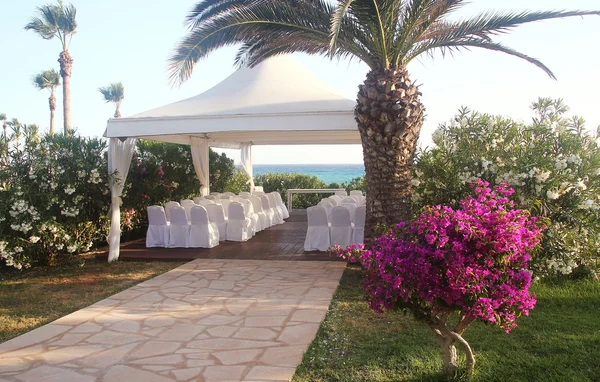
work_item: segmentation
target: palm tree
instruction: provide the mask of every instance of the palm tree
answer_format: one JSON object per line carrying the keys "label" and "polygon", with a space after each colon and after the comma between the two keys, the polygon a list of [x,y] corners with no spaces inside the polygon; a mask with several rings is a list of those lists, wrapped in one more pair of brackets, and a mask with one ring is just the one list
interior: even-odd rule
{"label": "palm tree", "polygon": [[63,88],[64,133],[66,135],[70,134],[71,124],[70,101],[70,82],[73,60],[68,50],[69,45],[72,37],[76,32],[77,25],[76,18],[76,8],[71,4],[66,5],[60,0],[55,4],[47,4],[43,6],[37,7],[37,16],[32,18],[29,23],[25,26],[25,30],[32,30],[47,40],[58,38],[63,46],[58,61],[60,65],[60,74],[62,78]]}
{"label": "palm tree", "polygon": [[449,16],[466,4],[464,0],[338,0],[336,4],[329,0],[205,0],[197,3],[187,16],[189,32],[177,46],[170,60],[170,78],[173,83],[182,83],[189,78],[196,63],[213,51],[224,46],[241,44],[235,63],[253,66],[274,55],[297,52],[327,55],[331,57],[349,57],[363,61],[370,69],[363,84],[359,87],[355,115],[362,142],[367,185],[367,237],[373,237],[376,224],[391,225],[411,218],[411,166],[424,117],[424,110],[419,89],[410,78],[407,65],[415,58],[436,52],[453,53],[461,49],[480,48],[505,53],[525,60],[544,70],[551,78],[555,78],[552,72],[541,62],[493,40],[495,36],[507,32],[520,24],[549,19],[596,14],[600,12],[568,11],[512,12],[488,12],[458,21],[450,20]]}
{"label": "palm tree", "polygon": [[60,86],[60,75],[55,69],[51,69],[42,72],[33,77],[32,83],[40,90],[47,89],[50,91],[49,103],[50,113],[50,135],[54,135],[54,119],[56,106],[55,89],[58,86]]}
{"label": "palm tree", "polygon": [[114,118],[121,118],[120,110],[120,106],[124,98],[124,88],[121,82],[113,83],[106,87],[101,87],[97,89],[104,97],[106,103],[111,102],[115,104],[115,109]]}
{"label": "palm tree", "polygon": [[3,131],[3,136],[6,141],[7,133],[7,125],[6,120],[7,122],[7,117],[5,113],[0,113],[0,121],[2,121]]}

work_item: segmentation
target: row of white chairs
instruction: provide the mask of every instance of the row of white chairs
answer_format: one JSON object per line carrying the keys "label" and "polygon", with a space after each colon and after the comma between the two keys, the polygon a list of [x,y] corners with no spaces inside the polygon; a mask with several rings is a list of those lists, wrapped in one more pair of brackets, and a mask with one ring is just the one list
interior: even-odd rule
{"label": "row of white chairs", "polygon": [[305,251],[325,251],[331,246],[337,244],[342,247],[346,247],[352,244],[358,244],[364,242],[364,231],[366,212],[366,208],[364,205],[356,208],[353,220],[351,217],[350,210],[344,206],[337,206],[333,207],[329,215],[323,206],[319,205],[307,208],[308,226],[304,247]]}
{"label": "row of white chairs", "polygon": [[[289,214],[278,192],[267,194],[252,195],[246,198],[234,195],[231,199],[221,199],[215,200],[199,198],[181,200],[181,204],[173,201],[166,203],[165,208],[154,206],[148,209],[149,226],[146,241],[147,247],[198,247],[211,248],[218,244],[218,240],[246,241],[258,232],[277,224],[282,224]],[[196,235],[202,230],[201,238],[191,238]],[[204,238],[215,238],[215,231],[217,240]]]}
{"label": "row of white chairs", "polygon": [[334,207],[338,206],[342,206],[348,209],[350,213],[352,222],[354,222],[354,218],[357,208],[366,204],[366,199],[363,197],[356,196],[340,198],[342,197],[336,195],[326,198],[322,199],[317,205],[324,207],[327,212],[328,217],[329,217]]}

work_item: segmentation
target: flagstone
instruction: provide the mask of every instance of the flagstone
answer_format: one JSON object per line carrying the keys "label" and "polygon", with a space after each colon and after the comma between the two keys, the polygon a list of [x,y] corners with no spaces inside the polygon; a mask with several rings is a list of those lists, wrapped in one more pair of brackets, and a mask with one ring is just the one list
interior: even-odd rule
{"label": "flagstone", "polygon": [[152,340],[145,343],[139,348],[133,352],[130,356],[132,358],[141,358],[153,356],[157,355],[168,354],[173,352],[181,346],[181,343],[177,342],[157,341]]}
{"label": "flagstone", "polygon": [[158,336],[157,340],[176,341],[186,341],[192,339],[203,331],[204,331],[205,327],[201,325],[179,324],[175,324],[163,333]]}
{"label": "flagstone", "polygon": [[0,354],[14,350],[31,346],[40,343],[57,336],[72,328],[68,326],[49,324],[33,330],[27,333],[13,339],[0,344]]}
{"label": "flagstone", "polygon": [[149,339],[147,337],[135,334],[128,334],[116,332],[109,330],[105,330],[87,339],[87,342],[101,344],[120,345],[140,341]]}
{"label": "flagstone", "polygon": [[231,337],[234,333],[240,329],[239,327],[227,326],[217,326],[207,330],[208,334],[213,337]]}
{"label": "flagstone", "polygon": [[259,381],[263,382],[270,381],[288,381],[293,375],[296,367],[290,367],[286,368],[282,367],[262,366],[255,366],[249,372],[244,379],[244,381]]}
{"label": "flagstone", "polygon": [[250,339],[255,340],[272,340],[279,334],[268,328],[240,328],[238,332],[232,338]]}
{"label": "flagstone", "polygon": [[93,367],[101,369],[104,369],[110,366],[121,363],[122,361],[129,352],[135,348],[139,344],[129,344],[118,347],[109,349],[93,355],[82,358],[79,362],[84,365]]}
{"label": "flagstone", "polygon": [[326,315],[326,311],[322,310],[310,310],[296,310],[292,316],[291,315],[290,321],[297,321],[317,323],[322,321]]}
{"label": "flagstone", "polygon": [[96,381],[94,377],[87,375],[83,375],[70,370],[49,366],[43,365],[32,369],[16,377],[18,379],[25,382],[63,382],[67,381],[72,382],[91,382]]}
{"label": "flagstone", "polygon": [[102,330],[103,327],[93,322],[86,322],[80,325],[79,325],[72,329],[69,333],[96,333]]}
{"label": "flagstone", "polygon": [[177,364],[184,361],[183,356],[178,354],[174,354],[172,355],[161,356],[139,359],[134,361],[130,361],[129,363],[146,365],[151,364],[160,364],[158,365],[167,364]]}
{"label": "flagstone", "polygon": [[264,316],[260,317],[259,316],[255,317],[249,317],[244,320],[244,326],[249,327],[265,327],[282,326],[284,322],[287,318],[287,316]]}
{"label": "flagstone", "polygon": [[222,365],[230,365],[243,364],[248,363],[255,360],[264,350],[262,349],[249,349],[245,350],[237,350],[217,352],[212,354],[219,360]]}
{"label": "flagstone", "polygon": [[306,345],[298,345],[294,346],[287,346],[270,348],[266,349],[262,356],[260,357],[259,362],[267,365],[287,367],[294,367],[301,363],[304,354],[307,349]]}
{"label": "flagstone", "polygon": [[205,382],[210,382],[237,381],[241,380],[243,373],[247,366],[208,366],[203,373],[203,375]]}
{"label": "flagstone", "polygon": [[178,381],[184,381],[189,380],[196,377],[200,375],[204,369],[205,368],[199,367],[195,367],[197,368],[189,368],[173,370],[172,371],[173,374]]}
{"label": "flagstone", "polygon": [[319,324],[315,323],[310,323],[293,326],[289,326],[284,328],[278,338],[278,341],[281,341],[291,345],[310,344],[314,338],[319,328]]}
{"label": "flagstone", "polygon": [[97,352],[103,351],[105,349],[103,347],[96,345],[85,345],[83,346],[72,346],[60,347],[56,349],[40,353],[40,357],[48,364],[56,364],[68,362],[88,355]]}
{"label": "flagstone", "polygon": [[165,382],[172,381],[172,379],[159,376],[154,373],[137,369],[123,365],[117,365],[110,368],[105,374],[102,380],[104,382]]}

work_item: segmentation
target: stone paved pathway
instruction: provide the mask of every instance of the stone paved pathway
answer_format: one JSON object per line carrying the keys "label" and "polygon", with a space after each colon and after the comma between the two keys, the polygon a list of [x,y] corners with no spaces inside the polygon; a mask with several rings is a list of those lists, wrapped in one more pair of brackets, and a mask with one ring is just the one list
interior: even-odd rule
{"label": "stone paved pathway", "polygon": [[32,382],[37,381],[53,382],[104,381],[130,382],[197,381],[288,381],[315,336],[345,267],[345,262],[304,262],[249,260],[196,260],[175,269],[0,345],[0,381]]}

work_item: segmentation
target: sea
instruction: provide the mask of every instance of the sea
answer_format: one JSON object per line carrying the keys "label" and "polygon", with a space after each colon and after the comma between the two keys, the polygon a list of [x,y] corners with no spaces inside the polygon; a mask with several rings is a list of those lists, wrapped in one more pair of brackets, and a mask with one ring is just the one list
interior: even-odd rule
{"label": "sea", "polygon": [[347,182],[357,177],[365,175],[364,164],[253,164],[253,172],[255,175],[267,173],[299,173],[317,177],[326,183],[338,183]]}

